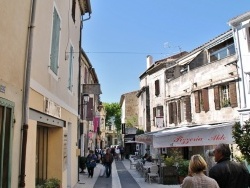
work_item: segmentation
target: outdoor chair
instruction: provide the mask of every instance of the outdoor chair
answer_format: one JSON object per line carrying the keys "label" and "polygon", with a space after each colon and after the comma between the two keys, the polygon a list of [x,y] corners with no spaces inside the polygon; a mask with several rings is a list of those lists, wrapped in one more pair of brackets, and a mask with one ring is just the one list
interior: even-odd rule
{"label": "outdoor chair", "polygon": [[150,167],[150,171],[151,172],[147,173],[147,179],[149,183],[151,183],[151,179],[156,179],[157,177],[157,181],[159,184],[159,175],[158,170],[159,170],[157,165],[152,165],[154,166]]}

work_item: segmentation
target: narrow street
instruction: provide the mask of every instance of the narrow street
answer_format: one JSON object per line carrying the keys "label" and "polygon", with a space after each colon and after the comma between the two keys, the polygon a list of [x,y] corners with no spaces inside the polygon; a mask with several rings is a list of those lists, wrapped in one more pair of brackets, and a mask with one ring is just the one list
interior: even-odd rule
{"label": "narrow street", "polygon": [[130,168],[130,163],[128,159],[126,159],[122,161],[114,161],[112,165],[112,177],[108,178],[104,177],[99,177],[99,173],[101,164],[98,164],[95,170],[93,178],[88,178],[88,173],[80,174],[80,180],[78,184],[76,184],[74,188],[143,188],[174,188],[178,188],[181,186],[179,185],[167,185],[159,184],[156,182],[152,182],[151,184],[145,181],[144,176],[143,178],[135,168],[131,169]]}

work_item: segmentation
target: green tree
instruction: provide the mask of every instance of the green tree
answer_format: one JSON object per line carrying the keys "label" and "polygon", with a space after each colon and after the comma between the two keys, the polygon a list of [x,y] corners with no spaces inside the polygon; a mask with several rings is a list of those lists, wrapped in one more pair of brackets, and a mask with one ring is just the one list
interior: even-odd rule
{"label": "green tree", "polygon": [[109,126],[110,125],[114,122],[115,127],[116,127],[117,132],[118,134],[121,130],[121,108],[119,104],[120,103],[103,103],[106,113],[106,121],[105,126]]}
{"label": "green tree", "polygon": [[245,124],[241,126],[240,122],[236,122],[234,126],[232,132],[234,140],[235,138],[235,143],[239,146],[237,146],[240,150],[247,162],[250,163],[250,119],[244,122]]}
{"label": "green tree", "polygon": [[125,124],[126,122],[126,127],[135,127],[136,126],[138,121],[138,117],[137,116],[133,116],[129,118],[127,118]]}

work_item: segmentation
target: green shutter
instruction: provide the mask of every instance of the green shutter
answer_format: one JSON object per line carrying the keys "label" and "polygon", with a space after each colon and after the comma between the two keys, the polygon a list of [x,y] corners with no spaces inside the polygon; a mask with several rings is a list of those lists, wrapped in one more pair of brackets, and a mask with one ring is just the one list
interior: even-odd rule
{"label": "green shutter", "polygon": [[54,7],[53,17],[52,40],[51,48],[50,61],[50,68],[57,76],[58,72],[58,62],[59,46],[60,28],[60,19],[58,14],[55,8]]}

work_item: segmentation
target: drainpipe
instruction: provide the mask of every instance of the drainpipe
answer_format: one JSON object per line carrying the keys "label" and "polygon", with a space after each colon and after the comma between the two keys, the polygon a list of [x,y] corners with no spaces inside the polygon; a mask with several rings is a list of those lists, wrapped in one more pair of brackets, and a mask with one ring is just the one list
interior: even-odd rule
{"label": "drainpipe", "polygon": [[32,54],[33,42],[33,34],[34,28],[35,16],[36,0],[31,0],[30,14],[27,40],[26,55],[26,65],[25,69],[26,71],[24,80],[25,84],[24,86],[23,107],[23,118],[21,147],[21,158],[19,182],[19,186],[20,188],[24,188],[25,186],[25,178],[26,154],[27,140],[28,130],[29,110],[29,95],[30,85],[31,65]]}
{"label": "drainpipe", "polygon": [[[81,66],[82,68],[81,63],[81,54],[82,50],[81,46],[82,38],[82,34],[83,22],[90,19],[90,14],[89,12],[89,17],[85,19],[84,20],[82,15],[81,18],[80,32],[79,49],[79,68],[78,77],[79,75],[78,80],[78,116],[79,114],[78,123],[78,130],[77,128],[78,134],[77,132],[78,138],[78,149],[82,149],[80,147],[81,138],[79,137],[81,136],[80,133],[80,128],[81,112],[81,106],[82,108],[81,100],[82,96],[81,98]],[[77,171],[78,177],[78,182],[80,181],[79,174],[79,160],[81,156],[78,156],[78,167]]]}

